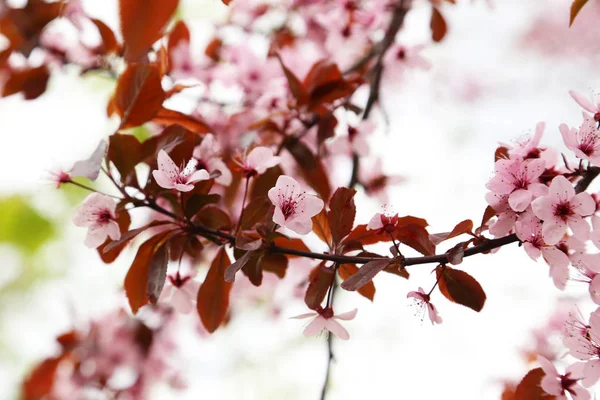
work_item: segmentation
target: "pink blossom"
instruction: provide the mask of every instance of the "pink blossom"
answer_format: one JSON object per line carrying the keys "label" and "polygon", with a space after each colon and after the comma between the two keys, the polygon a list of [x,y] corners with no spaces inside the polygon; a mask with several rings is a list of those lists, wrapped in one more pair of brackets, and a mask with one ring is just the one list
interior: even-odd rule
{"label": "pink blossom", "polygon": [[350,336],[348,332],[337,320],[353,320],[357,313],[357,309],[341,314],[334,314],[333,310],[330,306],[324,309],[320,308],[315,312],[303,314],[291,318],[300,319],[312,317],[315,317],[306,327],[303,333],[305,337],[315,336],[325,330],[326,330],[332,333],[342,340],[348,340]]}
{"label": "pink blossom", "polygon": [[324,202],[316,196],[307,194],[293,178],[285,175],[280,175],[275,186],[268,191],[268,197],[275,206],[273,221],[282,227],[286,227],[291,230],[301,235],[308,234],[312,229],[312,222],[311,218],[319,213],[324,208]]}
{"label": "pink blossom", "polygon": [[597,273],[588,268],[585,262],[586,261],[574,266],[580,275],[576,278],[572,279],[579,282],[587,283],[589,285],[588,289],[590,296],[592,300],[595,304],[600,305],[600,274]]}
{"label": "pink blossom", "polygon": [[407,46],[396,43],[386,53],[384,60],[385,66],[384,71],[393,75],[400,74],[404,72],[407,68],[411,68],[427,70],[431,68],[431,63],[420,55],[421,51],[425,48],[425,45]]}
{"label": "pink blossom", "polygon": [[87,159],[78,161],[74,163],[71,169],[67,171],[61,170],[53,174],[52,180],[57,184],[57,188],[59,188],[61,184],[71,182],[72,178],[79,177],[84,177],[94,181],[98,178],[102,162],[106,152],[107,144],[105,140],[101,140],[91,156]]}
{"label": "pink blossom", "polygon": [[367,230],[377,230],[381,232],[386,232],[390,233],[394,232],[397,227],[398,221],[398,215],[397,213],[391,216],[384,213],[376,213],[369,222],[367,226]]}
{"label": "pink blossom", "polygon": [[587,99],[582,95],[572,90],[568,92],[572,98],[585,110],[591,113],[593,117],[594,121],[599,122],[600,120],[600,102],[596,99]]}
{"label": "pink blossom", "polygon": [[545,167],[548,169],[556,163],[557,155],[557,150],[539,145],[546,126],[545,122],[539,122],[536,126],[535,131],[533,136],[530,135],[526,135],[517,139],[515,146],[503,145],[508,148],[508,152],[511,159],[522,159],[522,160],[539,158],[545,160]]}
{"label": "pink blossom", "polygon": [[[439,315],[437,309],[431,302],[430,295],[424,292],[423,288],[419,287],[418,291],[412,291],[407,294],[407,298],[413,298],[416,305],[420,308],[427,308],[429,318],[434,326],[435,323],[442,324],[442,319]],[[421,320],[424,318],[422,316]]]}
{"label": "pink blossom", "polygon": [[232,181],[232,175],[230,170],[222,160],[220,156],[221,152],[221,147],[212,134],[206,134],[204,137],[200,145],[195,148],[193,155],[198,162],[196,169],[206,169],[210,175],[211,174],[218,170],[222,174],[214,180],[220,184],[226,186],[230,185]]}
{"label": "pink blossom", "polygon": [[488,203],[497,213],[497,220],[493,222],[489,225],[489,232],[496,237],[503,237],[510,233],[513,229],[518,218],[518,214],[511,208],[508,202],[508,195],[500,195],[493,192],[488,192],[485,196],[485,198]]}
{"label": "pink blossom", "polygon": [[566,147],[575,152],[575,154],[579,159],[587,160],[596,165],[600,165],[600,136],[598,133],[595,122],[590,118],[585,118],[579,129],[574,128],[570,128],[564,123],[559,126],[560,131],[566,146]]}
{"label": "pink blossom", "polygon": [[590,235],[591,242],[597,247],[595,248],[600,249],[600,217],[596,216],[592,216],[592,231]]}
{"label": "pink blossom", "polygon": [[192,276],[181,276],[178,270],[174,275],[169,275],[166,283],[158,301],[170,305],[179,312],[185,314],[191,313],[196,308],[196,299],[200,284],[194,280]]}
{"label": "pink blossom", "polygon": [[524,243],[523,248],[531,259],[537,260],[541,254],[550,267],[550,275],[554,282],[555,286],[563,291],[569,276],[569,272],[568,268],[570,263],[569,257],[562,251],[554,245],[549,245],[545,243],[542,237],[542,223],[538,218],[528,212],[526,215],[518,220],[515,225],[516,229],[516,233],[520,240]]}
{"label": "pink blossom", "polygon": [[92,193],[86,197],[83,203],[76,212],[73,221],[76,226],[89,228],[84,243],[88,248],[96,248],[105,242],[107,236],[114,240],[118,240],[121,235],[115,212],[117,204],[111,197],[97,193]]}
{"label": "pink blossom", "polygon": [[154,170],[152,173],[158,185],[166,189],[174,189],[184,193],[193,190],[195,182],[209,179],[210,177],[209,173],[204,169],[197,170],[196,166],[198,163],[193,157],[188,163],[186,167],[182,170],[178,167],[164,150],[160,150],[158,157],[158,170]]}
{"label": "pink blossom", "polygon": [[569,349],[569,354],[578,359],[586,362],[581,364],[581,366],[584,378],[581,380],[584,387],[589,387],[595,384],[600,378],[600,308],[590,314],[589,328],[576,331],[573,335],[565,336],[562,343]]}
{"label": "pink blossom", "polygon": [[590,227],[584,217],[591,215],[595,210],[595,202],[589,194],[584,192],[576,194],[572,185],[564,176],[560,175],[553,179],[548,192],[548,196],[543,196],[536,199],[531,203],[533,211],[537,217],[543,220],[542,234],[545,242],[550,245],[557,244],[567,231],[567,227],[570,227],[573,232],[575,237],[580,240],[587,240],[590,231]]}
{"label": "pink blossom", "polygon": [[583,377],[577,369],[570,367],[564,375],[559,374],[553,364],[547,359],[541,356],[538,356],[538,361],[543,370],[545,375],[541,382],[541,386],[544,391],[551,395],[556,396],[557,400],[567,400],[566,393],[571,395],[573,400],[589,400],[591,397],[588,391],[578,384],[578,381]]}
{"label": "pink blossom", "polygon": [[512,160],[504,160],[502,159],[495,162],[495,176],[487,183],[486,187],[493,192],[502,195],[508,195],[508,202],[511,208],[517,212],[521,212],[527,209],[533,198],[546,194],[547,187],[539,182],[538,179],[544,171],[545,167],[545,161],[541,159],[523,160],[518,159]]}
{"label": "pink blossom", "polygon": [[348,125],[347,131],[347,135],[340,135],[336,136],[329,141],[328,142],[328,147],[331,153],[350,155],[355,154],[361,157],[366,157],[369,153],[369,146],[366,140],[365,136],[374,131],[375,126],[371,121],[365,120],[359,123],[356,127]]}
{"label": "pink blossom", "polygon": [[242,162],[235,160],[242,170],[245,178],[247,178],[263,174],[266,170],[279,164],[281,160],[280,156],[275,156],[271,148],[259,146],[252,149],[249,153],[242,156]]}

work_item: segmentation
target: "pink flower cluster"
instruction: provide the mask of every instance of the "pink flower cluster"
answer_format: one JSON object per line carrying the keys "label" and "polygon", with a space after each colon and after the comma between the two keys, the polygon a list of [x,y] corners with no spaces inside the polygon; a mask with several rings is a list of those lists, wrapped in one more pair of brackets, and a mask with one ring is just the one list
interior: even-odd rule
{"label": "pink flower cluster", "polygon": [[122,311],[109,314],[91,324],[88,330],[75,331],[67,344],[63,344],[68,355],[64,357],[56,373],[53,385],[51,398],[65,399],[123,397],[134,399],[146,399],[153,385],[157,382],[164,382],[177,389],[181,389],[185,386],[181,377],[171,360],[176,353],[176,346],[172,339],[174,319],[173,315],[169,310],[153,309],[148,317],[153,320],[154,324],[147,324],[136,318],[132,318]]}
{"label": "pink flower cluster", "polygon": [[[514,146],[507,146],[500,152],[501,156],[495,163],[495,173],[486,186],[490,191],[486,196],[487,203],[496,211],[496,218],[489,226],[490,233],[498,238],[515,232],[528,256],[536,261],[541,256],[550,267],[550,274],[557,288],[564,289],[572,271],[579,276],[577,280],[589,283],[593,301],[598,302],[600,279],[594,280],[600,269],[597,255],[586,253],[586,243],[591,240],[594,244],[598,243],[600,223],[594,215],[597,210],[597,202],[588,192],[576,193],[574,186],[586,167],[596,164],[600,159],[597,152],[600,147],[600,133],[594,121],[595,117],[584,113],[584,121],[579,129],[569,128],[563,123],[559,128],[566,146],[580,159],[578,168],[574,169],[565,161],[564,167],[557,163],[556,152],[539,144],[546,124],[538,123],[534,137],[521,141]],[[572,92],[572,96],[588,111],[595,112],[596,106]]]}

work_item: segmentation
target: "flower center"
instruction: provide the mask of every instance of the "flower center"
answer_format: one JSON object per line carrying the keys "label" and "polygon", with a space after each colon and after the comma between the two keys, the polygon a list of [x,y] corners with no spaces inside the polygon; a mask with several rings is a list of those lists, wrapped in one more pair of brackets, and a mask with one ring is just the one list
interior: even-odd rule
{"label": "flower center", "polygon": [[402,48],[398,50],[396,54],[397,59],[402,60],[404,60],[406,57],[406,52],[404,48]]}
{"label": "flower center", "polygon": [[285,220],[293,218],[297,212],[298,207],[300,206],[304,199],[305,193],[303,192],[295,195],[292,188],[292,192],[288,194],[287,191],[287,186],[285,192],[279,191],[279,205]]}
{"label": "flower center", "polygon": [[110,212],[107,210],[100,210],[97,215],[97,219],[99,223],[107,223],[111,221],[112,220],[112,216]]}
{"label": "flower center", "polygon": [[578,147],[585,155],[589,156],[593,155],[596,151],[598,136],[593,133],[586,133],[583,137]]}
{"label": "flower center", "polygon": [[175,275],[176,276],[173,276],[169,275],[168,277],[171,283],[174,287],[181,288],[187,281],[191,279],[191,278],[192,277],[188,276],[182,278],[178,270]]}
{"label": "flower center", "polygon": [[570,203],[568,202],[561,202],[555,206],[554,215],[561,218],[565,220],[570,216],[574,215],[575,214]]}

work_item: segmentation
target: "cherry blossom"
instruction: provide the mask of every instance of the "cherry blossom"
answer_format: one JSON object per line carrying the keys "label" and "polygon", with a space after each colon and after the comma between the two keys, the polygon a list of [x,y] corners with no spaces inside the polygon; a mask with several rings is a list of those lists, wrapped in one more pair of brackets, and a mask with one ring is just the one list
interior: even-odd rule
{"label": "cherry blossom", "polygon": [[87,159],[75,162],[70,170],[60,170],[54,173],[52,179],[57,184],[57,188],[59,188],[61,184],[71,182],[72,178],[79,177],[87,178],[94,181],[98,178],[102,162],[106,153],[107,145],[106,140],[101,140],[91,156]]}
{"label": "cherry blossom", "polygon": [[152,173],[158,185],[166,189],[174,189],[181,192],[187,192],[192,191],[196,182],[209,179],[210,177],[209,173],[204,169],[197,170],[196,167],[198,163],[195,159],[191,159],[183,170],[177,167],[173,161],[164,150],[160,150],[158,157],[158,170],[154,170]]}
{"label": "cherry blossom", "polygon": [[545,166],[547,169],[555,164],[557,157],[557,153],[555,149],[542,146],[539,145],[546,126],[545,122],[540,122],[536,125],[534,135],[526,135],[517,139],[514,146],[503,145],[508,148],[508,152],[511,159],[519,159],[523,160],[539,158],[545,160]]}
{"label": "cherry blossom", "polygon": [[538,356],[538,361],[545,374],[545,375],[541,382],[542,389],[547,393],[554,396],[559,400],[567,400],[566,393],[571,395],[573,400],[589,400],[591,397],[588,391],[578,384],[578,381],[583,378],[580,371],[576,371],[576,368],[570,367],[564,375],[559,374],[554,365],[547,359],[541,356]]}
{"label": "cherry blossom", "polygon": [[490,180],[486,186],[491,191],[500,195],[508,195],[508,202],[511,208],[517,212],[522,212],[528,207],[534,197],[537,197],[545,194],[547,190],[546,186],[538,182],[538,179],[544,171],[545,167],[545,161],[541,159],[535,159],[523,161],[519,159],[511,160],[501,160],[495,162],[495,176]]}
{"label": "cherry blossom", "polygon": [[425,45],[407,46],[406,45],[395,43],[384,56],[385,70],[386,72],[394,75],[403,73],[407,68],[411,68],[427,70],[431,68],[431,63],[420,55],[421,51],[425,48]]}
{"label": "cherry blossom", "polygon": [[492,222],[489,227],[489,232],[496,237],[501,237],[510,233],[513,229],[518,218],[518,214],[511,208],[508,202],[508,195],[500,195],[493,192],[488,192],[485,196],[485,198],[488,203],[496,212],[497,217],[496,221]]}
{"label": "cherry blossom", "polygon": [[221,152],[221,147],[212,134],[206,134],[200,145],[195,148],[193,155],[198,162],[196,168],[201,170],[206,169],[210,175],[216,171],[220,171],[221,175],[215,178],[215,182],[225,186],[231,185],[232,175],[230,170],[222,160],[220,156]]}
{"label": "cherry blossom", "polygon": [[582,364],[583,376],[582,383],[586,388],[594,385],[600,378],[600,309],[598,309],[590,315],[589,326],[580,321],[570,324],[578,329],[567,330],[568,335],[563,338],[563,343],[569,350],[569,354],[578,359],[586,362]]}
{"label": "cherry blossom", "polygon": [[369,146],[364,135],[367,135],[374,131],[375,125],[370,121],[366,120],[360,122],[356,127],[349,125],[347,129],[347,135],[340,135],[331,139],[327,144],[330,151],[335,154],[344,154],[348,155],[355,154],[361,157],[369,156]]}
{"label": "cherry blossom", "polygon": [[348,321],[354,319],[357,313],[357,309],[340,314],[335,314],[331,307],[324,308],[326,309],[320,308],[315,312],[303,314],[291,318],[300,319],[315,317],[306,327],[303,333],[305,337],[315,336],[325,330],[326,330],[332,333],[342,340],[348,340],[350,336],[347,330],[336,320],[344,320]]}
{"label": "cherry blossom", "polygon": [[595,210],[595,202],[589,194],[584,192],[576,195],[572,184],[562,175],[554,178],[549,188],[548,195],[537,198],[532,203],[532,207],[533,211],[537,217],[543,220],[542,233],[544,241],[550,245],[557,244],[567,231],[567,227],[571,228],[576,238],[580,240],[587,240],[590,231],[590,227],[584,217],[591,215]]}
{"label": "cherry blossom", "polygon": [[276,185],[268,191],[268,197],[275,206],[273,221],[282,227],[285,227],[301,235],[308,234],[312,229],[312,222],[311,218],[319,213],[324,208],[324,202],[316,196],[307,194],[293,178],[282,174],[277,180]]}
{"label": "cherry blossom", "polygon": [[564,123],[558,126],[566,146],[571,150],[574,151],[576,156],[581,159],[590,161],[592,164],[600,165],[600,136],[595,123],[591,118],[586,118],[578,129],[572,127],[570,128]]}
{"label": "cherry blossom", "polygon": [[432,325],[436,324],[441,324],[443,320],[439,315],[437,309],[431,302],[430,295],[424,292],[423,288],[419,286],[418,291],[412,291],[407,294],[407,298],[413,298],[415,303],[418,308],[427,308],[428,316],[432,323]]}
{"label": "cherry blossom", "polygon": [[585,110],[591,113],[595,122],[600,122],[600,102],[596,99],[587,99],[582,95],[570,89],[569,94],[584,110]]}
{"label": "cherry blossom", "polygon": [[523,243],[524,249],[530,258],[536,261],[541,254],[550,267],[550,274],[556,287],[563,291],[569,276],[569,272],[568,268],[570,263],[569,257],[562,251],[554,245],[547,245],[542,238],[542,223],[538,218],[531,214],[527,214],[516,222],[516,234]]}
{"label": "cherry blossom", "polygon": [[280,156],[275,156],[270,148],[266,147],[259,147],[254,148],[248,153],[242,156],[241,161],[235,160],[242,170],[245,178],[248,178],[263,174],[266,170],[279,164],[281,160]]}
{"label": "cherry blossom", "polygon": [[117,204],[111,197],[97,193],[92,193],[86,197],[83,203],[76,212],[73,221],[76,226],[89,228],[84,243],[88,248],[95,248],[103,244],[107,236],[114,240],[118,240],[121,235],[115,212]]}
{"label": "cherry blossom", "polygon": [[367,227],[368,230],[377,230],[381,232],[386,232],[390,233],[394,232],[397,227],[398,223],[398,213],[390,216],[385,213],[376,213],[371,219],[368,224]]}
{"label": "cherry blossom", "polygon": [[174,275],[168,275],[166,283],[160,295],[159,302],[171,305],[175,309],[179,312],[185,314],[191,313],[196,308],[196,299],[200,284],[189,275],[182,276],[178,270]]}

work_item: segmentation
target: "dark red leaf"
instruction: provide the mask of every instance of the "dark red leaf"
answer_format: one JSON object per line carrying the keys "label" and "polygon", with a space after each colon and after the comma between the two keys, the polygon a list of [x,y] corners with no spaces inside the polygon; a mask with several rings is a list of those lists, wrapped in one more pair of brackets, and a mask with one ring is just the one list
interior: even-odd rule
{"label": "dark red leaf", "polygon": [[197,307],[200,318],[205,328],[211,333],[215,331],[222,323],[225,319],[229,303],[229,294],[231,290],[232,283],[224,281],[225,270],[231,263],[224,247],[221,247],[212,263],[205,279],[198,292],[197,301]]}
{"label": "dark red leaf", "polygon": [[129,301],[130,306],[134,315],[143,306],[150,302],[147,293],[150,265],[155,254],[164,244],[169,238],[172,232],[168,231],[157,234],[149,239],[140,246],[133,262],[125,278],[124,284],[125,292]]}
{"label": "dark red leaf", "polygon": [[570,13],[570,17],[569,26],[573,26],[572,25],[575,19],[583,7],[588,1],[589,0],[574,0],[571,6]]}
{"label": "dark red leaf", "polygon": [[235,274],[247,264],[253,254],[253,251],[247,251],[239,258],[233,263],[226,268],[224,274],[224,280],[227,282],[235,282]]}
{"label": "dark red leaf", "polygon": [[17,70],[12,70],[2,89],[2,97],[6,97],[21,92],[26,100],[34,100],[45,92],[50,74],[48,69],[44,64],[42,66]]}
{"label": "dark red leaf", "polygon": [[465,306],[479,312],[484,306],[486,299],[485,293],[479,283],[472,277],[464,271],[454,269],[447,266],[441,266],[436,268],[436,274],[439,281],[438,285],[441,292],[448,300]]}
{"label": "dark red leaf", "polygon": [[305,105],[308,99],[308,94],[305,88],[298,78],[285,66],[280,56],[278,56],[281,65],[287,80],[290,90],[296,101],[298,105]]}
{"label": "dark red leaf", "polygon": [[26,400],[40,400],[48,398],[52,391],[56,372],[59,365],[65,356],[63,355],[55,358],[49,358],[43,361],[39,364],[36,367],[23,382],[21,387],[23,399]]}
{"label": "dark red leaf", "polygon": [[273,273],[281,279],[285,277],[288,265],[288,257],[282,254],[265,254],[259,261],[260,268],[264,271]]}
{"label": "dark red leaf", "polygon": [[120,46],[113,31],[105,23],[100,20],[92,18],[91,21],[97,28],[99,32],[102,42],[97,52],[101,54],[118,53],[120,52]]}
{"label": "dark red leaf", "polygon": [[245,208],[243,214],[240,226],[244,230],[253,228],[255,224],[261,222],[269,213],[273,205],[268,198],[263,196],[259,196],[251,200]]}
{"label": "dark red leaf", "polygon": [[470,220],[464,220],[459,223],[455,226],[451,232],[447,233],[433,234],[429,236],[433,244],[437,245],[442,242],[448,239],[458,236],[462,234],[467,234],[472,233],[473,227],[473,222]]}
{"label": "dark red leaf", "polygon": [[432,13],[430,23],[430,27],[433,41],[439,42],[446,36],[447,32],[447,25],[445,20],[438,8],[432,6]]}
{"label": "dark red leaf", "polygon": [[317,132],[317,144],[318,148],[329,138],[333,137],[335,133],[335,128],[338,122],[336,117],[332,113],[328,113],[320,118],[319,120]]}
{"label": "dark red leaf", "polygon": [[[204,207],[210,204],[214,204],[219,202],[222,197],[218,194],[201,194],[193,193],[186,198],[185,203],[185,215],[187,218],[191,218],[200,210]],[[195,187],[198,188],[202,182],[208,182],[206,181],[200,181]]]}
{"label": "dark red leaf", "polygon": [[375,275],[381,271],[389,265],[393,261],[389,259],[384,259],[382,260],[374,260],[367,263],[360,267],[357,272],[343,282],[341,286],[344,290],[354,291],[362,287],[368,283],[371,282]]}
{"label": "dark red leaf", "polygon": [[300,171],[307,182],[316,191],[324,201],[328,201],[331,194],[331,188],[328,173],[326,172],[320,159],[316,157],[306,145],[299,140],[291,140],[286,145],[287,149],[296,161]]}
{"label": "dark red leaf", "polygon": [[328,220],[334,244],[340,243],[342,239],[350,233],[353,226],[356,213],[356,208],[354,200],[354,196],[357,190],[340,187],[333,194],[329,202]]}
{"label": "dark red leaf", "polygon": [[[278,237],[273,240],[273,244],[279,247],[296,250],[303,251],[311,251],[302,240],[298,238]],[[296,257],[292,255],[288,255],[288,257]]]}
{"label": "dark red leaf", "polygon": [[179,0],[119,0],[120,14],[121,30],[125,45],[125,58],[127,62],[137,61],[148,52],[153,43],[160,38],[167,23],[177,8]]}
{"label": "dark red leaf", "polygon": [[166,278],[168,263],[168,251],[167,246],[164,244],[157,249],[150,261],[146,293],[151,303],[156,304],[163,288]]}
{"label": "dark red leaf", "polygon": [[504,146],[500,146],[495,150],[494,161],[497,161],[503,159],[509,159],[510,157],[508,152],[508,148]]}
{"label": "dark red leaf", "polygon": [[134,167],[142,160],[142,145],[134,135],[115,133],[109,137],[109,145],[107,155],[108,160],[111,161],[119,172],[122,182],[127,182],[127,177],[134,171]]}
{"label": "dark red leaf", "polygon": [[252,184],[249,198],[253,199],[260,196],[267,196],[269,190],[276,185],[276,182],[279,176],[283,174],[283,172],[279,166],[275,166],[266,170],[265,172],[257,177]]}
{"label": "dark red leaf", "polygon": [[461,264],[464,256],[464,252],[465,248],[464,247],[465,243],[463,242],[464,243],[459,243],[452,248],[447,252],[448,256],[448,263],[452,264],[453,265],[457,265]]}
{"label": "dark red leaf", "polygon": [[406,245],[425,255],[435,255],[435,246],[430,239],[428,233],[425,228],[417,225],[409,225],[399,229],[394,232],[394,236],[397,240]]}
{"label": "dark red leaf", "polygon": [[225,229],[231,227],[231,221],[229,215],[219,207],[208,205],[200,210],[196,215],[195,219],[202,225],[210,229],[217,230]]}
{"label": "dark red leaf", "polygon": [[129,65],[123,74],[119,77],[114,100],[116,110],[121,118],[121,124],[120,128],[126,128],[138,126],[152,119],[162,107],[162,104],[165,98],[165,93],[161,85],[161,79],[160,72],[157,66],[153,65],[135,63]]}
{"label": "dark red leaf", "polygon": [[310,274],[308,287],[305,296],[305,302],[309,308],[315,310],[320,306],[335,278],[334,269],[325,266],[325,262],[322,262],[312,270]]}
{"label": "dark red leaf", "polygon": [[325,209],[323,209],[320,213],[313,217],[312,218],[312,231],[326,244],[331,247],[332,245],[332,233],[329,225],[329,221]]}
{"label": "dark red leaf", "polygon": [[179,46],[186,43],[189,45],[191,36],[188,28],[184,21],[180,20],[175,23],[168,36],[168,40],[167,44],[168,50],[169,65],[173,65],[173,51]]}
{"label": "dark red leaf", "polygon": [[168,224],[171,222],[169,221],[164,221],[154,220],[149,223],[139,228],[127,231],[128,228],[123,228],[126,230],[122,232],[120,239],[116,241],[109,241],[102,249],[103,254],[110,252],[117,248],[123,247],[126,245],[138,235],[147,229],[156,226]]}
{"label": "dark red leaf", "polygon": [[514,394],[513,400],[555,400],[556,398],[546,393],[541,387],[541,381],[545,374],[541,368],[535,368],[527,373],[518,385]]}
{"label": "dark red leaf", "polygon": [[212,128],[205,122],[177,111],[172,110],[160,107],[155,115],[151,119],[152,122],[168,126],[177,124],[195,133],[208,133],[212,131]]}
{"label": "dark red leaf", "polygon": [[[338,268],[338,272],[342,280],[346,280],[357,273],[359,271],[358,267],[354,264],[343,264]],[[373,301],[374,297],[376,291],[374,283],[370,281],[358,289],[357,288],[358,293],[370,300]]]}

